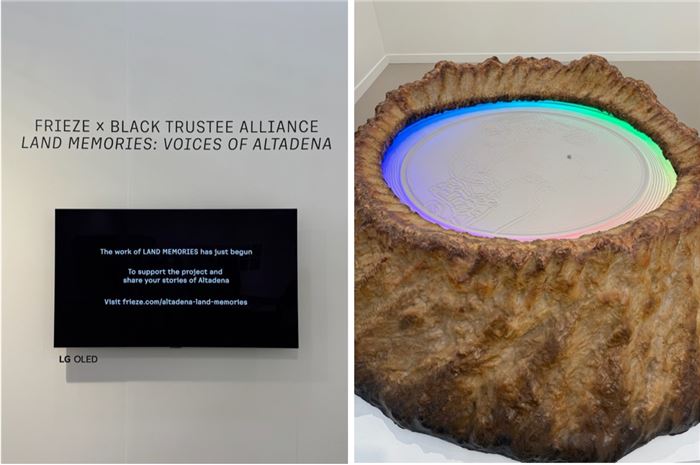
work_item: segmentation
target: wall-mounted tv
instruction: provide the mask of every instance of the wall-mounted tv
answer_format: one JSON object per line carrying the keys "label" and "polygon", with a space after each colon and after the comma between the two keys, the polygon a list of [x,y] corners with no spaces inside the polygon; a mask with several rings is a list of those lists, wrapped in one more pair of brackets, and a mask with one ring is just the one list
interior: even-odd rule
{"label": "wall-mounted tv", "polygon": [[55,268],[54,347],[298,347],[297,282],[297,213],[295,209],[206,210],[135,210],[56,209],[55,214]]}

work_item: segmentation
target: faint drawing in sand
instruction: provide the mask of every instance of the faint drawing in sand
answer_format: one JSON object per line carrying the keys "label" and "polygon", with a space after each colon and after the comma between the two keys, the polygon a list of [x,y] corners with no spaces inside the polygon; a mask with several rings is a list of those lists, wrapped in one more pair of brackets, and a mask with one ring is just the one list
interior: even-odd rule
{"label": "faint drawing in sand", "polygon": [[[543,177],[536,175],[515,176],[505,179],[498,179],[494,174],[494,170],[489,166],[480,166],[467,160],[469,154],[457,154],[451,158],[448,178],[431,186],[429,190],[432,196],[426,206],[436,215],[448,223],[466,229],[477,224],[487,215],[501,204],[504,193],[510,189],[517,189],[523,192],[529,192],[528,198],[524,199],[528,207],[515,216],[509,218],[496,228],[496,232],[513,225],[521,219],[535,211],[541,206],[544,192],[550,189],[549,183]],[[501,159],[498,155],[493,161]]]}

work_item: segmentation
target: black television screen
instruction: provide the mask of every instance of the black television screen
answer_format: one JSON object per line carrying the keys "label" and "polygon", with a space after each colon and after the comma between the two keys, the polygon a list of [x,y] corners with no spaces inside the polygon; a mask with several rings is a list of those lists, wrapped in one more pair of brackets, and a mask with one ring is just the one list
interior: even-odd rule
{"label": "black television screen", "polygon": [[236,210],[97,210],[57,209],[55,215],[55,312],[54,347],[124,347],[128,346],[199,347],[298,347],[297,300],[297,228],[296,209]]}

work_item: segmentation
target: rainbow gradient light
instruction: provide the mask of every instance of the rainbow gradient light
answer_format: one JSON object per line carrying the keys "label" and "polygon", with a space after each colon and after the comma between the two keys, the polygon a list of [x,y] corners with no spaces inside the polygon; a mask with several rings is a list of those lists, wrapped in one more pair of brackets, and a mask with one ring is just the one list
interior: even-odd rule
{"label": "rainbow gradient light", "polygon": [[523,241],[572,238],[599,231],[607,230],[637,218],[659,207],[675,187],[676,173],[658,145],[649,137],[626,122],[596,108],[558,101],[513,101],[481,104],[443,112],[417,121],[400,131],[386,151],[382,163],[383,178],[400,200],[425,219],[445,228],[484,237],[503,237]]}

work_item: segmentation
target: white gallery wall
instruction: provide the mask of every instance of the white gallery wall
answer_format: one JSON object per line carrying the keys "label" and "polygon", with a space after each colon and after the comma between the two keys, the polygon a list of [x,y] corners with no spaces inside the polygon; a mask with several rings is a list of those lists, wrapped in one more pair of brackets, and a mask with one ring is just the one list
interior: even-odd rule
{"label": "white gallery wall", "polygon": [[430,63],[445,59],[460,61],[479,61],[495,54],[503,60],[517,55],[546,56],[567,60],[589,53],[601,54],[612,60],[700,60],[700,3],[694,0],[682,2],[662,1],[625,1],[621,2],[564,0],[560,1],[477,1],[465,0],[443,1],[409,0],[355,0],[355,90],[358,99],[388,63]]}
{"label": "white gallery wall", "polygon": [[[347,4],[340,2],[210,2],[2,2],[2,123],[2,461],[7,462],[345,462],[347,458],[347,56]],[[53,349],[54,208],[298,208],[299,349],[198,348]],[[321,131],[332,139],[333,150],[321,152],[196,152],[42,151],[20,150],[21,135],[31,134],[34,118],[149,119],[318,119]],[[59,355],[96,354],[100,360],[94,365],[60,364]]]}
{"label": "white gallery wall", "polygon": [[375,2],[370,0],[364,1],[356,1],[354,10],[355,20],[355,84],[366,76],[376,67],[380,67],[383,62],[386,53],[384,47],[375,9]]}

